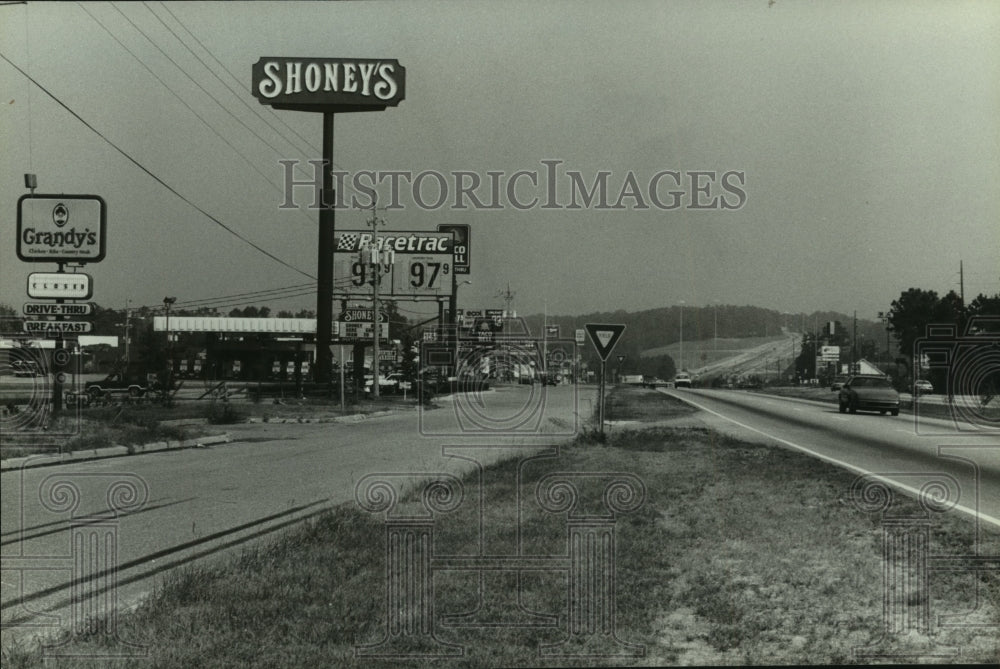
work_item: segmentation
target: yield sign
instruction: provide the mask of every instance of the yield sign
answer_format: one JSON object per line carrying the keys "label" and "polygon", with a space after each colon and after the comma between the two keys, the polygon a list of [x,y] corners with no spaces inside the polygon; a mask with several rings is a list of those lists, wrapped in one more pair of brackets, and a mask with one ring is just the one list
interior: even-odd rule
{"label": "yield sign", "polygon": [[626,327],[624,324],[585,324],[586,330],[598,354],[602,361],[606,361],[612,351],[620,338]]}

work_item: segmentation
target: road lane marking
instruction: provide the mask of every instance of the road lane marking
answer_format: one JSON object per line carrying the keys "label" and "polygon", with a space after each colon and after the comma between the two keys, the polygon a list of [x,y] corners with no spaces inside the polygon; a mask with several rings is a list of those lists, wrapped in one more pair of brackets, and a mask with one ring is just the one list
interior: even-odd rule
{"label": "road lane marking", "polygon": [[[787,440],[770,434],[717,412],[685,397],[679,398],[700,409],[751,431],[827,462],[847,469],[853,472],[869,477],[907,492],[919,498],[922,491],[913,487],[885,477],[857,466],[825,455],[808,448]],[[967,507],[957,503],[953,508],[1000,528],[1000,519]],[[844,417],[835,416],[836,419],[848,420]]]}

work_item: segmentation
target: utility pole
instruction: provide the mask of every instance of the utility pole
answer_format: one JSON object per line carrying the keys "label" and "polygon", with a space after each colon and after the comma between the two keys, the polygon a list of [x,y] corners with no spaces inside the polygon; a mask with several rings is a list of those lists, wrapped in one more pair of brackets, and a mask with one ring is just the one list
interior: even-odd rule
{"label": "utility pole", "polygon": [[680,332],[679,330],[680,338],[679,363],[679,367],[677,371],[684,371],[683,356],[683,317],[685,301],[681,299],[680,304]]}
{"label": "utility pole", "polygon": [[373,234],[372,242],[367,254],[367,260],[372,268],[373,278],[373,365],[372,397],[377,400],[380,395],[379,372],[379,340],[381,325],[379,321],[379,290],[381,267],[383,263],[392,266],[394,251],[390,249],[380,250],[377,229],[379,223],[385,224],[384,220],[377,217],[376,199],[373,195],[372,202],[372,218],[367,222],[372,226]]}
{"label": "utility pole", "polygon": [[717,340],[718,336],[717,325],[717,316],[718,300],[714,300],[714,320],[713,351],[717,351]]}
{"label": "utility pole", "polygon": [[852,354],[852,364],[851,373],[856,375],[858,362],[857,351],[857,324],[856,309],[853,316]]}
{"label": "utility pole", "polygon": [[124,333],[124,355],[126,370],[128,369],[130,359],[129,358],[129,342],[130,318],[129,301],[127,298],[126,303]]}
{"label": "utility pole", "polygon": [[163,300],[165,311],[165,324],[167,343],[167,367],[166,390],[167,396],[169,399],[172,388],[173,356],[173,348],[170,329],[170,306],[176,302],[176,297],[164,297]]}
{"label": "utility pole", "polygon": [[[510,305],[516,293],[511,291],[509,282],[509,280],[505,291],[498,291],[497,296],[504,300],[505,304],[504,315],[504,332],[509,334],[509,320],[511,312]],[[509,348],[506,349],[507,363],[507,374],[513,374],[510,369]]]}
{"label": "utility pole", "polygon": [[960,296],[963,309],[965,304],[964,295],[964,274],[963,263],[960,259]]}
{"label": "utility pole", "polygon": [[543,301],[543,345],[542,368],[543,372],[547,372],[547,299]]}
{"label": "utility pole", "polygon": [[891,361],[892,358],[890,348],[889,335],[888,312],[878,312],[878,317],[884,325],[886,334],[886,370],[882,371],[888,371],[888,365]]}

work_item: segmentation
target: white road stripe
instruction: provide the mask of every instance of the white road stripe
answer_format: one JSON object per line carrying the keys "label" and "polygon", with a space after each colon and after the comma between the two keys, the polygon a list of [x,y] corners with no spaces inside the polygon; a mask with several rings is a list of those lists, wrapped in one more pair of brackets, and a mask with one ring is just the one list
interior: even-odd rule
{"label": "white road stripe", "polygon": [[[851,464],[822,454],[795,443],[773,435],[738,421],[699,404],[686,397],[680,399],[704,411],[742,427],[829,463],[845,468],[853,472],[870,477],[919,497],[920,490],[887,478]],[[953,508],[1000,528],[1000,519],[956,503]],[[836,417],[847,421],[845,417],[836,416]]]}

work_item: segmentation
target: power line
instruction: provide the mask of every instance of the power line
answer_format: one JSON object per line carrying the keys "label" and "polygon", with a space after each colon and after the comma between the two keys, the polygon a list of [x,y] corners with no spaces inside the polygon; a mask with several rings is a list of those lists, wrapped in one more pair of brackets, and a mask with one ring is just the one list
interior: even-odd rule
{"label": "power line", "polygon": [[[239,156],[252,169],[256,172],[272,187],[283,193],[280,186],[273,183],[267,175],[252,161],[216,129],[175,91],[137,55],[120,40],[95,16],[81,4],[77,2],[78,6],[145,69],[151,75],[179,101],[214,134]],[[197,86],[225,110],[225,107],[192,78],[140,28],[116,6],[111,6],[117,11],[165,57]],[[243,122],[233,115],[241,123]],[[226,109],[227,113],[233,114]]]}
{"label": "power line", "polygon": [[[164,56],[182,73],[204,93],[210,98],[224,111],[250,132],[253,136],[281,157],[283,152],[263,137],[236,115],[209,90],[203,86],[189,73],[183,68],[168,54],[144,31],[123,12],[117,5],[113,7]],[[190,49],[170,27],[154,12],[149,8],[148,4],[144,3],[145,8],[164,26],[185,49],[189,52],[215,77],[215,74],[194,51]],[[238,99],[253,113],[253,108],[249,106],[243,98],[234,92]],[[216,76],[223,85],[227,84]],[[299,210],[304,215],[309,215]]]}
{"label": "power line", "polygon": [[[251,112],[282,138],[297,150],[307,155],[311,152],[309,148],[304,150],[287,137],[266,119],[245,100],[245,95],[237,91],[223,79],[157,14],[151,8],[148,2],[143,2],[146,8],[174,37],[182,45],[224,86]],[[187,33],[200,47],[221,65],[220,61],[209,51],[177,17],[168,7],[161,2],[161,6]],[[309,145],[308,140],[299,136],[305,144]],[[290,130],[295,131],[285,124]],[[281,119],[275,114],[276,118]]]}
{"label": "power line", "polygon": [[[235,75],[230,69],[215,56],[212,52],[169,8],[162,0],[159,4],[210,57],[227,73],[238,86],[244,85],[240,78]],[[276,120],[304,143],[307,147],[311,147],[312,143],[300,133],[291,126],[278,114],[269,106],[260,108],[266,109]],[[306,155],[310,155],[314,149],[308,148],[303,150],[270,124],[258,111],[256,115],[272,129],[276,132],[291,145]],[[246,106],[252,110],[255,109],[246,102],[243,95],[229,86],[199,58],[197,59],[221,82]],[[192,49],[182,42],[172,30],[171,33],[193,54],[195,53]],[[343,185],[346,190],[357,193],[356,189],[345,183]],[[343,171],[348,171],[339,165],[332,163],[331,167],[335,167]],[[144,3],[148,8],[148,3]]]}
{"label": "power line", "polygon": [[[165,3],[160,2],[161,6],[194,40],[238,85],[242,85],[241,80],[215,56],[212,52],[170,9]],[[291,126],[286,123],[281,116],[276,113],[271,107],[265,108],[284,126],[307,145],[311,145],[310,141],[304,137]],[[243,96],[237,95],[241,100]],[[303,152],[309,154],[309,150]]]}
{"label": "power line", "polygon": [[73,110],[65,103],[12,61],[0,51],[0,58],[2,58],[53,100],[137,167],[173,194],[220,227],[261,253],[292,270],[315,281],[315,277],[295,267],[271,253],[245,237],[216,218],[180,193],[103,134]]}
{"label": "power line", "polygon": [[211,302],[223,300],[228,300],[236,298],[243,298],[265,296],[269,294],[297,290],[302,290],[310,287],[314,287],[314,284],[297,284],[295,285],[258,291],[253,291],[223,296],[190,300],[176,303],[178,307],[183,306],[187,306],[205,302]]}
{"label": "power line", "polygon": [[[315,294],[317,290],[315,284],[309,283],[307,284],[299,284],[278,288],[221,296],[195,299],[176,303],[176,308],[186,308],[217,307],[232,306],[245,303],[257,303],[268,300],[278,300]],[[334,289],[348,288],[352,281],[352,277],[342,277],[334,281]]]}

